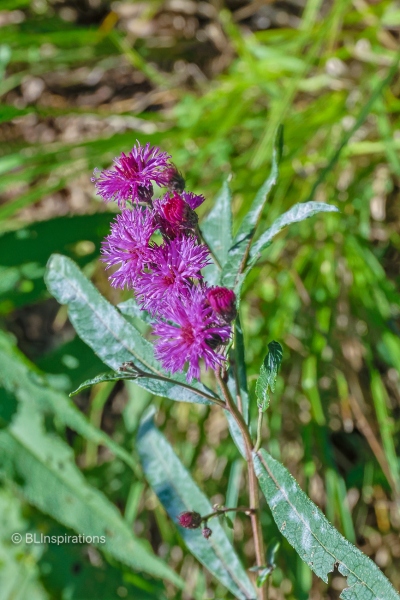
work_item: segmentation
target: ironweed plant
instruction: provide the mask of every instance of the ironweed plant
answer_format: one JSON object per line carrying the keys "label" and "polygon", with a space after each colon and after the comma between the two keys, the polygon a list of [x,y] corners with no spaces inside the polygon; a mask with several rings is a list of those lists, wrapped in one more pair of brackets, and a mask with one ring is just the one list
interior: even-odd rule
{"label": "ironweed plant", "polygon": [[[115,201],[121,210],[111,225],[111,231],[102,244],[102,260],[110,271],[109,279],[112,286],[133,291],[134,297],[115,308],[103,298],[69,258],[54,254],[48,265],[47,286],[59,302],[68,305],[70,319],[80,336],[112,370],[81,384],[75,393],[100,382],[131,380],[156,395],[178,401],[214,405],[225,411],[231,435],[247,466],[248,504],[243,506],[211,505],[187,472],[163,434],[155,427],[152,410],[142,420],[137,439],[137,446],[145,476],[172,520],[176,523],[188,549],[236,598],[267,600],[278,543],[272,539],[266,548],[261,521],[260,490],[281,533],[316,574],[325,581],[335,567],[347,578],[347,586],[339,597],[349,600],[391,600],[399,597],[377,566],[339,533],[301,489],[284,465],[273,458],[265,447],[269,442],[262,437],[262,423],[283,357],[283,350],[279,342],[270,340],[255,388],[256,399],[250,397],[247,384],[244,341],[240,318],[240,302],[242,283],[264,250],[283,227],[310,217],[319,212],[335,212],[335,206],[311,201],[296,205],[279,217],[271,227],[256,238],[256,232],[269,196],[277,180],[282,147],[282,132],[279,128],[276,138],[271,171],[255,198],[236,235],[232,236],[231,200],[229,186],[225,183],[211,211],[200,225],[195,210],[206,201],[204,197],[185,190],[185,181],[167,154],[156,147],[136,145],[127,156],[123,152],[108,171],[95,171],[93,179],[98,193],[106,202]],[[242,512],[250,518],[254,544],[255,564],[242,566],[226,530],[233,512]],[[148,556],[145,550],[134,566],[154,576],[165,577],[181,587],[183,582],[157,558]],[[128,319],[133,315],[152,327],[150,342]],[[250,427],[249,410],[252,401],[258,404],[258,420],[256,432]],[[160,197],[154,197],[154,185],[166,190]],[[122,538],[120,552],[125,552]]]}

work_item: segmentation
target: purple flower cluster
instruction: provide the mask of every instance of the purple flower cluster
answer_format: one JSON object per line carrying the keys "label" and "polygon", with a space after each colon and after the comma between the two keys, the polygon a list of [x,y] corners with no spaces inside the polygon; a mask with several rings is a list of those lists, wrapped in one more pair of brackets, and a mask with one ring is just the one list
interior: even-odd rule
{"label": "purple flower cluster", "polygon": [[[123,154],[115,160],[113,168],[101,172],[95,171],[94,181],[99,195],[107,202],[115,200],[122,210],[111,225],[111,231],[102,244],[102,259],[113,271],[109,278],[113,287],[133,289],[140,307],[148,311],[155,319],[153,332],[157,337],[155,344],[155,353],[165,369],[173,373],[182,370],[188,362],[187,381],[200,377],[200,359],[204,360],[206,368],[216,369],[226,360],[223,351],[230,338],[232,321],[236,315],[234,291],[220,287],[209,287],[204,280],[201,270],[210,263],[210,253],[208,247],[200,241],[195,210],[204,200],[203,196],[184,191],[184,180],[170,160],[169,155],[148,144],[143,147],[138,143],[128,155]],[[168,188],[163,197],[153,200],[153,184]],[[162,235],[162,243],[158,245],[153,239],[156,232]]]}

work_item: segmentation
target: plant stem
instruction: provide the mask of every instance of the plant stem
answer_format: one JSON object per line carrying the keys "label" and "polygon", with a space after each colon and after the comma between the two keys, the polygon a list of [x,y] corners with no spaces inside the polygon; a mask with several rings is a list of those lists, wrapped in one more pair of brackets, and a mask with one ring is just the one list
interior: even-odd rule
{"label": "plant stem", "polygon": [[243,506],[240,507],[232,508],[227,507],[218,509],[217,509],[211,513],[208,514],[202,517],[202,521],[206,521],[216,516],[230,512],[243,512],[246,514],[250,515],[254,513],[255,509]]}
{"label": "plant stem", "polygon": [[[187,389],[205,398],[209,401],[222,407],[225,408],[225,402],[220,398],[212,395],[181,381],[172,380],[166,376],[160,375],[145,371],[139,367],[132,361],[126,361],[119,369],[116,373],[117,377],[120,372],[125,373],[129,376],[130,371],[132,371],[132,375],[135,375],[135,378],[146,378],[168,382],[173,381],[175,384]],[[129,377],[121,377],[121,379],[129,379]]]}
{"label": "plant stem", "polygon": [[262,429],[263,415],[263,411],[259,408],[258,418],[257,429],[257,436],[256,443],[254,447],[254,452],[258,452],[261,446],[262,438]]}
{"label": "plant stem", "polygon": [[[258,483],[253,466],[252,455],[253,444],[251,438],[248,428],[232,397],[226,384],[221,377],[220,372],[216,370],[216,377],[220,387],[226,403],[226,408],[232,415],[240,429],[242,434],[245,446],[248,474],[249,494],[250,506],[253,510],[250,516],[254,541],[257,566],[261,567],[265,565],[265,553],[259,511],[259,504]],[[260,600],[267,600],[267,594],[266,587],[264,584],[259,590],[260,596]]]}

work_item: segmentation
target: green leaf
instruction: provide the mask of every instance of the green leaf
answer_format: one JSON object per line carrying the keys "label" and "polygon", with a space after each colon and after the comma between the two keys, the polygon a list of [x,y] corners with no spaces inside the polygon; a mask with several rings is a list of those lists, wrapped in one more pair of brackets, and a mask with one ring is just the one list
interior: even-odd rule
{"label": "green leaf", "polygon": [[339,597],[345,600],[399,600],[400,597],[376,565],[366,556],[342,536],[327,520],[320,510],[304,493],[286,468],[262,449],[253,455],[255,470],[263,493],[271,510],[274,519],[282,534],[296,550],[302,559],[323,581],[328,582],[328,574],[337,566],[340,573],[347,578],[348,586]]}
{"label": "green leaf", "polygon": [[255,389],[258,400],[258,406],[264,413],[267,409],[270,401],[270,391],[274,393],[278,371],[282,361],[283,352],[282,347],[278,342],[273,341],[268,344],[269,350],[260,369],[260,375],[257,380]]}
{"label": "green leaf", "polygon": [[26,598],[30,600],[51,600],[40,576],[40,562],[46,552],[46,546],[37,544],[33,547],[23,539],[21,543],[17,544],[10,543],[10,539],[13,533],[19,533],[23,536],[28,529],[30,525],[25,503],[15,492],[14,485],[7,482],[3,476],[0,491],[0,514],[4,516],[0,523],[0,553],[1,559],[0,580],[1,600],[22,600]]}
{"label": "green leaf", "polygon": [[[231,366],[228,372],[228,380],[227,385],[234,401],[237,403],[238,390],[240,392],[241,404],[240,409],[246,423],[249,424],[249,400],[247,382],[246,366],[245,361],[243,334],[239,314],[235,321],[234,331],[235,339],[233,353],[233,357],[231,357]],[[225,411],[227,418],[230,432],[233,439],[242,456],[246,459],[245,446],[242,434],[236,421],[229,411]]]}
{"label": "green leaf", "polygon": [[224,183],[215,201],[213,208],[203,221],[201,227],[202,234],[211,251],[219,269],[221,270],[227,260],[229,251],[232,245],[232,208],[231,210],[232,196],[227,179]]}
{"label": "green leaf", "polygon": [[137,380],[138,384],[154,394],[174,400],[206,404],[212,402],[216,396],[200,382],[188,385],[184,374],[178,374],[171,378],[167,376],[154,356],[153,345],[142,337],[138,330],[128,323],[117,309],[108,302],[82,273],[74,262],[68,258],[60,255],[53,255],[49,261],[45,280],[49,290],[61,304],[67,304],[69,317],[78,334],[108,366],[117,371],[122,364],[133,360],[140,368],[163,380],[142,377]]}
{"label": "green leaf", "polygon": [[[127,371],[109,372],[100,374],[95,377],[84,382],[74,391],[69,396],[73,396],[77,394],[83,390],[93,386],[94,385],[99,383],[120,381],[121,380],[134,381],[138,383],[137,379],[148,379],[140,370],[136,370],[134,367],[126,370]],[[155,379],[162,381],[170,381],[168,378],[154,375],[150,378]]]}
{"label": "green leaf", "polygon": [[277,539],[273,539],[269,542],[266,553],[267,561],[267,565],[274,567],[276,562],[275,558],[278,551],[280,547],[280,541]]}
{"label": "green leaf", "polygon": [[87,536],[105,536],[105,544],[99,539],[94,539],[93,543],[119,561],[133,568],[160,578],[166,578],[179,586],[183,585],[181,579],[148,548],[146,544],[135,538],[128,523],[123,519],[115,506],[99,491],[89,486],[75,464],[73,453],[69,446],[53,434],[47,434],[44,427],[43,416],[38,413],[34,403],[21,403],[18,414],[8,429],[0,431],[0,458],[8,476],[18,483],[19,491],[29,503],[79,534]]}
{"label": "green leaf", "polygon": [[[120,458],[136,472],[138,468],[131,455],[105,433],[92,425],[69,398],[64,394],[51,388],[48,384],[43,374],[33,365],[27,359],[15,346],[6,334],[0,331],[0,385],[20,402],[31,404],[38,413],[49,413],[57,417],[59,421],[81,435],[86,439],[105,446],[114,454]],[[4,416],[4,412],[8,407],[3,407],[3,399],[0,395],[0,417]]]}
{"label": "green leaf", "polygon": [[320,212],[340,212],[334,205],[310,201],[305,203],[299,203],[295,205],[277,219],[269,229],[261,235],[259,239],[255,242],[250,251],[250,263],[253,263],[258,257],[261,252],[269,246],[273,238],[286,226],[296,222],[300,222],[315,215]]}
{"label": "green leaf", "polygon": [[269,568],[265,568],[257,578],[256,583],[257,587],[260,588],[264,585],[268,578],[271,573],[271,569]]}
{"label": "green leaf", "polygon": [[0,104],[0,123],[6,122],[11,120],[17,117],[20,117],[30,113],[34,112],[34,108],[32,107],[20,109],[10,105]]}
{"label": "green leaf", "polygon": [[89,379],[81,383],[78,388],[69,394],[72,397],[78,394],[84,390],[89,388],[97,384],[107,382],[113,381],[128,380],[136,380],[137,376],[131,373],[120,373],[111,371],[111,372],[102,373],[91,379]]}
{"label": "green leaf", "polygon": [[241,273],[244,271],[246,265],[254,235],[261,218],[264,207],[271,191],[277,182],[278,176],[278,167],[282,152],[283,138],[283,128],[279,126],[276,136],[273,153],[271,171],[268,177],[260,189],[257,193],[249,212],[245,216],[234,239],[228,254],[228,258],[223,268],[221,279],[222,285],[231,288],[235,288],[239,285]]}
{"label": "green leaf", "polygon": [[233,440],[242,457],[246,460],[246,450],[244,441],[242,433],[236,421],[232,415],[229,411],[225,410],[225,415],[227,419],[230,433]]}
{"label": "green leaf", "polygon": [[154,320],[151,316],[146,310],[142,310],[134,299],[132,298],[118,304],[117,307],[123,315],[130,317],[137,318],[144,322],[145,324],[150,325],[154,324]]}
{"label": "green leaf", "polygon": [[[42,568],[41,578],[52,599],[68,598],[68,600],[108,600],[120,598],[121,587],[125,588],[126,598],[134,600],[166,600],[163,583],[148,576],[144,577],[117,563],[112,565],[104,561],[100,566],[94,566],[84,549],[78,544],[50,544],[45,547],[45,568]],[[62,526],[52,523],[47,524],[46,535],[65,535],[66,531]],[[79,570],[75,567],[79,563]],[[29,596],[25,597],[34,600]],[[70,589],[71,593],[67,596]]]}
{"label": "green leaf", "polygon": [[[236,366],[238,378],[238,384],[242,402],[241,411],[246,424],[249,424],[249,399],[247,383],[247,374],[245,358],[245,348],[243,331],[239,314],[235,320],[234,329],[234,359]],[[228,381],[228,386],[231,387],[231,378]],[[231,394],[234,391],[230,388]],[[237,397],[235,393],[233,397]]]}
{"label": "green leaf", "polygon": [[[179,513],[185,511],[196,511],[203,515],[210,514],[214,510],[209,501],[199,489],[176,455],[168,442],[161,432],[154,426],[152,413],[142,421],[139,431],[137,443],[139,452],[146,477],[172,520],[176,523]],[[194,530],[179,528],[180,533],[190,551],[213,575],[239,599],[255,599],[256,595],[250,581],[237,556],[223,528],[216,518],[210,524],[213,534],[208,540],[204,540],[200,529]]]}

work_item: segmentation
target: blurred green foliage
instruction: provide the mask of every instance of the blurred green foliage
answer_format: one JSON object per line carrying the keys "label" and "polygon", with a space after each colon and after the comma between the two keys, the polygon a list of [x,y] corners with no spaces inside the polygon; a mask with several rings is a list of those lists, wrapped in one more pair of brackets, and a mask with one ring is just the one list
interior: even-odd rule
{"label": "blurred green foliage", "polygon": [[[95,197],[89,179],[92,168],[108,165],[117,154],[130,148],[136,138],[163,146],[185,174],[188,188],[207,194],[206,212],[222,183],[230,173],[236,224],[240,221],[268,172],[273,136],[279,123],[285,123],[285,140],[280,179],[259,226],[260,233],[295,203],[312,199],[337,205],[341,215],[324,215],[282,231],[245,282],[242,315],[249,375],[252,417],[257,413],[254,383],[270,340],[278,340],[284,348],[282,367],[266,418],[264,433],[271,455],[281,459],[339,530],[375,560],[399,589],[399,501],[400,327],[399,94],[398,61],[400,13],[396,1],[307,0],[303,8],[272,3],[270,12],[255,6],[273,27],[258,28],[250,12],[241,19],[242,4],[190,3],[192,12],[155,1],[143,9],[139,3],[56,3],[38,1],[0,2],[1,37],[0,56],[0,188],[1,248],[0,311],[3,328],[15,334],[19,346],[46,376],[46,380],[60,395],[99,372],[100,360],[75,337],[64,310],[47,297],[42,277],[48,256],[58,251],[76,260],[113,304],[126,299],[111,291],[96,256],[112,215]],[[35,407],[46,428],[43,437],[56,438],[65,450],[71,449],[89,488],[102,491],[107,502],[117,507],[130,527],[187,582],[186,597],[231,598],[188,554],[175,528],[140,477],[132,480],[132,468],[92,431],[102,431],[126,453],[131,452],[140,416],[151,400],[158,408],[158,424],[207,496],[217,502],[242,503],[245,487],[237,450],[228,437],[226,421],[211,409],[156,399],[134,385],[107,384],[77,398],[90,426],[79,428],[58,417],[55,405]],[[12,546],[11,530],[66,531],[40,507],[31,506],[21,495],[20,482],[3,459],[2,470],[0,541],[1,598],[37,599],[144,598],[179,598],[177,588],[161,585],[92,547]],[[277,599],[338,598],[342,579],[335,573],[328,586],[316,580],[282,539],[271,581]],[[3,371],[0,416],[2,445],[22,399],[8,385]],[[235,516],[235,540],[243,559],[252,561],[247,522]],[[271,518],[264,512],[265,539],[281,538]],[[278,11],[287,17],[279,24]]]}

